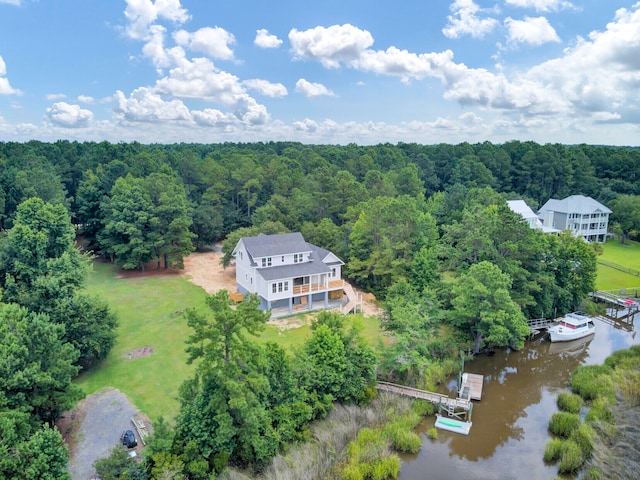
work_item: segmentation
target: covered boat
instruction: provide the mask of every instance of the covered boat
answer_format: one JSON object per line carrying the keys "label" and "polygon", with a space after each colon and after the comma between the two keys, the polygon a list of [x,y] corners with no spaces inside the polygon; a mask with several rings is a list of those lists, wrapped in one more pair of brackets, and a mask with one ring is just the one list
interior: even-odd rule
{"label": "covered boat", "polygon": [[593,319],[583,312],[572,312],[559,319],[557,324],[549,328],[548,332],[550,336],[551,342],[559,342],[576,340],[595,333],[596,327]]}

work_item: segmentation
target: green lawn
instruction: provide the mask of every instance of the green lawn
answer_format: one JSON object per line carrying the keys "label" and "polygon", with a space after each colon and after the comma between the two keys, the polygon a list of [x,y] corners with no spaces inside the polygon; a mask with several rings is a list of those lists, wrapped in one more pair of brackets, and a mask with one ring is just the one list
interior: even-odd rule
{"label": "green lawn", "polygon": [[[119,279],[111,265],[96,263],[88,282],[88,291],[99,295],[107,301],[119,319],[117,343],[105,361],[92,371],[82,375],[77,382],[88,394],[108,386],[120,389],[143,411],[153,419],[161,415],[172,419],[178,411],[177,392],[181,382],[191,374],[192,367],[186,365],[185,340],[189,333],[185,318],[180,312],[187,308],[204,305],[205,291],[177,275],[158,277]],[[151,355],[136,359],[129,359],[128,354],[136,349],[151,346],[155,352]]]}
{"label": "green lawn", "polygon": [[[107,359],[91,371],[80,376],[76,382],[89,394],[109,386],[117,388],[127,395],[135,404],[153,420],[161,416],[172,420],[178,412],[177,391],[182,382],[192,374],[192,366],[186,365],[185,341],[190,333],[185,317],[181,312],[190,307],[206,309],[205,302],[206,292],[180,275],[120,279],[112,265],[95,262],[93,271],[88,280],[87,290],[104,298],[118,316],[119,324],[117,342]],[[302,345],[311,333],[308,325],[284,330],[268,325],[259,340],[278,342],[290,351]],[[363,335],[375,347],[380,336],[378,321],[374,318],[363,318],[360,314],[346,317],[348,322],[360,321],[363,325]],[[154,353],[143,358],[129,359],[127,354],[143,347],[153,347]]]}
{"label": "green lawn", "polygon": [[[614,240],[609,240],[604,246],[602,255],[597,258],[620,265],[631,269],[640,270],[640,243],[629,241],[623,245],[616,239]],[[626,273],[604,265],[598,264],[598,275],[596,281],[596,288],[600,290],[605,290],[620,289],[640,286],[640,277]]]}
{"label": "green lawn", "polygon": [[622,245],[619,240],[613,239],[606,242],[604,246],[603,254],[598,258],[611,262],[633,269],[640,271],[640,243],[628,240]]}

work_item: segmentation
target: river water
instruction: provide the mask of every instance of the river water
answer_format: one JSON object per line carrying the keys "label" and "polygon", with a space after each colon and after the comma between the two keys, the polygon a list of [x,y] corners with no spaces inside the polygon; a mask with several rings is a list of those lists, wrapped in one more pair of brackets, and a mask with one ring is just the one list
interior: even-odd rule
{"label": "river water", "polygon": [[[423,439],[422,449],[416,455],[403,455],[399,480],[494,479],[498,480],[515,479],[552,479],[557,476],[557,465],[545,465],[543,459],[544,449],[550,437],[546,429],[552,413],[557,412],[556,401],[558,393],[569,390],[570,375],[579,365],[601,364],[611,353],[640,343],[640,314],[636,314],[634,323],[614,322],[610,324],[596,319],[597,329],[595,335],[581,341],[553,344],[541,334],[528,341],[521,351],[498,351],[492,356],[481,355],[465,364],[465,371],[484,375],[484,387],[482,400],[473,404],[472,425],[469,437],[438,429],[438,440],[429,439],[424,433],[434,425],[434,418],[427,419],[417,428]],[[456,396],[457,380],[452,380],[441,392]]]}

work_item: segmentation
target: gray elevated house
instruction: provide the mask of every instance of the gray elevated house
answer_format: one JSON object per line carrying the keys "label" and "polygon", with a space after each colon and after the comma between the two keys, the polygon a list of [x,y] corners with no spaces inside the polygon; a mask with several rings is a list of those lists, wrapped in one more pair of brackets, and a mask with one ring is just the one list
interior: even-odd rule
{"label": "gray elevated house", "polygon": [[538,210],[538,215],[542,220],[544,226],[560,230],[570,230],[574,236],[580,237],[589,242],[605,242],[607,237],[609,217],[612,211],[592,198],[581,195],[573,195],[561,200],[550,199]]}
{"label": "gray elevated house", "polygon": [[254,237],[244,237],[240,239],[233,252],[236,266],[236,280],[238,291],[243,294],[256,293],[261,301],[261,309],[272,309],[272,316],[279,316],[304,311],[340,307],[351,300],[352,288],[341,279],[341,268],[345,263],[331,252],[305,241],[300,232],[283,234],[269,235],[260,234]]}

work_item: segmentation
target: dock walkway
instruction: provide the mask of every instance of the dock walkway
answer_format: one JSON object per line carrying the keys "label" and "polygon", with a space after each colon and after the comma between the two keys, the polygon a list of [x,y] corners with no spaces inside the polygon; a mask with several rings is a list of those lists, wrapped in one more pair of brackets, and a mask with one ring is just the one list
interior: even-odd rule
{"label": "dock walkway", "polygon": [[414,398],[428,401],[437,406],[440,412],[459,419],[471,419],[473,405],[471,399],[479,400],[482,395],[482,389],[484,377],[481,375],[464,373],[461,378],[462,381],[458,398],[453,398],[446,395],[427,391],[411,387],[385,382],[378,382],[375,387],[380,391],[384,391]]}

